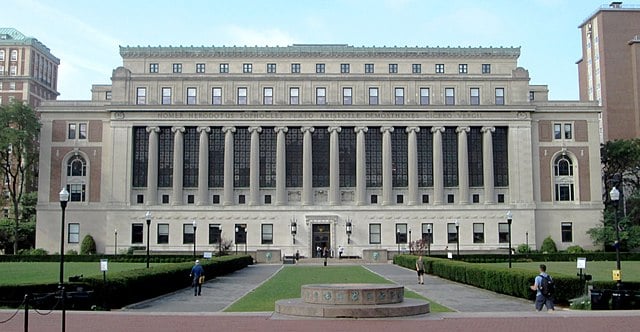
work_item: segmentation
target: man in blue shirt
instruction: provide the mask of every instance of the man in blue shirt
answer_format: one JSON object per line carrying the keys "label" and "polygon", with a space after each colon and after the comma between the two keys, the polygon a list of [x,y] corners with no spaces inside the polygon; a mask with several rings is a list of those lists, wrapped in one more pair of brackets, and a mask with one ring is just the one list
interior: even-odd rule
{"label": "man in blue shirt", "polygon": [[553,295],[543,295],[543,282],[547,282],[547,280],[553,280],[546,272],[546,265],[541,263],[540,267],[540,274],[535,277],[534,283],[531,287],[532,290],[536,291],[535,309],[540,312],[545,305],[548,311],[554,311]]}
{"label": "man in blue shirt", "polygon": [[199,260],[196,260],[194,265],[189,276],[193,278],[192,284],[194,288],[194,296],[200,296],[201,294],[202,283],[200,277],[205,275],[204,274],[204,270],[202,266],[200,264]]}

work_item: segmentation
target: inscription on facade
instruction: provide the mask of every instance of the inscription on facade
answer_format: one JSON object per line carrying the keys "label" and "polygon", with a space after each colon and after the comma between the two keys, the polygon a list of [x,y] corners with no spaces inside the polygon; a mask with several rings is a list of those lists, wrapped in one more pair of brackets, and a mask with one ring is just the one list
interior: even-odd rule
{"label": "inscription on facade", "polygon": [[159,119],[173,119],[180,120],[203,119],[249,119],[253,120],[266,119],[305,119],[309,120],[338,119],[346,120],[361,119],[406,119],[410,120],[421,119],[466,119],[470,118],[475,119],[480,119],[484,117],[482,113],[474,112],[369,112],[241,112],[157,112],[155,116]]}

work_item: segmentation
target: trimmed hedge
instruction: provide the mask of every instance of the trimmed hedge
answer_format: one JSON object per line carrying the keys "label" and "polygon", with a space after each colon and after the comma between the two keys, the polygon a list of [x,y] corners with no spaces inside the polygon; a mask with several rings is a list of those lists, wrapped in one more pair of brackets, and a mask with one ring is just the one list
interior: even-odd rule
{"label": "trimmed hedge", "polygon": [[[93,291],[90,303],[102,307],[105,302],[109,308],[118,308],[191,286],[190,272],[193,265],[191,257],[188,262],[184,261],[177,263],[153,266],[149,269],[144,268],[108,274],[106,285],[101,275],[83,278],[80,282],[66,284],[66,291],[73,291],[80,286],[84,289]],[[207,260],[200,260],[205,272],[205,276],[208,280],[219,276],[228,274],[252,264],[253,260],[251,256],[226,256]],[[44,293],[57,291],[58,286],[57,282],[44,284],[13,286],[0,286],[0,304],[18,308],[26,293]]]}
{"label": "trimmed hedge", "polygon": [[[98,262],[102,259],[107,259],[111,262],[121,262],[142,263],[146,262],[146,255],[69,255],[65,254],[64,258],[65,262]],[[60,262],[60,255],[55,254],[53,255],[0,255],[0,262]],[[189,262],[193,262],[193,255],[190,254],[186,255],[150,255],[149,259],[151,263],[166,263]]]}

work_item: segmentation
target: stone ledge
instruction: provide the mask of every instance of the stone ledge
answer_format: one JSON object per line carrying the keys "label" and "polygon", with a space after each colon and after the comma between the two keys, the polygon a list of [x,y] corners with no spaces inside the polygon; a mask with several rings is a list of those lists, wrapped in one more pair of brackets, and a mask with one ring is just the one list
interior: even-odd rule
{"label": "stone ledge", "polygon": [[331,318],[369,318],[392,317],[409,316],[425,314],[430,312],[430,303],[423,300],[407,299],[400,303],[373,305],[328,305],[307,303],[300,299],[288,299],[277,301],[275,305],[275,312],[284,315]]}

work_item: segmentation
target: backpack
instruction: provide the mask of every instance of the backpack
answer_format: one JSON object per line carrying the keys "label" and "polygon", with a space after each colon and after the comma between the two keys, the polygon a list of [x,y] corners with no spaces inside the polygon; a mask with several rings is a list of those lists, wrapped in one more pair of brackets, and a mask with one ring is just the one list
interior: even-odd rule
{"label": "backpack", "polygon": [[553,295],[555,291],[555,286],[554,282],[550,276],[546,276],[540,275],[542,279],[541,282],[540,286],[540,290],[541,294],[545,297],[549,297]]}

